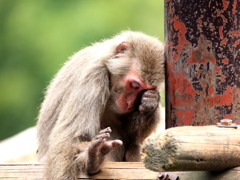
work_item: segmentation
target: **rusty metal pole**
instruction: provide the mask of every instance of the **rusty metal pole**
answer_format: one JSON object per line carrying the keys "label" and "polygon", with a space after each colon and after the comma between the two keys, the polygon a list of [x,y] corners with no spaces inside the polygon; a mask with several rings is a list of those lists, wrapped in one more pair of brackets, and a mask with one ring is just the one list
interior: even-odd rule
{"label": "rusty metal pole", "polygon": [[165,0],[165,35],[166,75],[166,128],[187,125],[207,125],[214,124],[224,118],[230,118],[236,123],[240,124],[240,0]]}

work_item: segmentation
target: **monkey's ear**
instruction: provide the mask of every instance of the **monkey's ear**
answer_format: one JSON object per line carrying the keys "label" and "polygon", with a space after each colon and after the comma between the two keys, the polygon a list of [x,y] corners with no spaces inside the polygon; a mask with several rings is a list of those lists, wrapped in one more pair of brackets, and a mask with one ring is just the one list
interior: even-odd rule
{"label": "monkey's ear", "polygon": [[119,44],[116,48],[116,54],[120,53],[124,53],[129,47],[129,43],[127,42],[123,42]]}

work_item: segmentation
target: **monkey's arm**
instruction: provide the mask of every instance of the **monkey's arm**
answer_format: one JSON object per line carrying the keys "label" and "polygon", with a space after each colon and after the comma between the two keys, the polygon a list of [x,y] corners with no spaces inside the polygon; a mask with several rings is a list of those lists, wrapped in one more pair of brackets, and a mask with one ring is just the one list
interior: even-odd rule
{"label": "monkey's arm", "polygon": [[158,123],[160,118],[159,115],[159,108],[158,108],[160,97],[158,91],[154,90],[148,90],[143,93],[143,94],[141,98],[141,102],[137,110],[130,116],[128,121],[129,123],[128,129],[127,131],[129,136],[132,140],[132,144],[130,144],[127,148],[124,159],[129,162],[140,161],[141,161],[141,157],[140,152],[141,147],[140,146],[146,137],[147,138],[156,127]]}
{"label": "monkey's arm", "polygon": [[135,134],[136,140],[138,143],[142,143],[145,138],[150,135],[150,134],[154,129],[158,123],[160,119],[159,111],[159,107],[160,96],[158,91],[156,90],[147,90],[142,95],[140,104],[138,108],[131,116],[129,120],[130,124],[128,132],[132,134]]}
{"label": "monkey's arm", "polygon": [[52,179],[77,179],[77,174],[78,176],[79,171],[85,172],[91,174],[97,173],[100,169],[105,159],[107,154],[114,148],[122,145],[122,141],[118,140],[108,141],[105,140],[110,137],[111,128],[107,128],[100,131],[90,142],[84,141],[79,141],[79,137],[72,139],[67,139],[63,134],[65,133],[57,133],[60,141],[56,141],[56,139],[52,139],[50,148],[48,154],[48,161],[46,162],[47,168],[45,172],[49,180]]}

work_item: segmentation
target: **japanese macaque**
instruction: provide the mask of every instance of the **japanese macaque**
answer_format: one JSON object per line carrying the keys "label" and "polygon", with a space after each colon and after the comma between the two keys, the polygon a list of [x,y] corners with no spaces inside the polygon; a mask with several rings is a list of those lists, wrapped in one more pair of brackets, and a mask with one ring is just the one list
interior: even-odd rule
{"label": "japanese macaque", "polygon": [[164,80],[164,64],[163,45],[158,39],[139,32],[125,31],[114,37],[92,45],[81,50],[72,56],[65,64],[52,81],[47,89],[44,102],[42,104],[38,119],[37,129],[38,145],[38,152],[39,160],[45,162],[45,178],[53,180],[61,180],[65,179],[72,180],[76,180],[80,171],[90,174],[95,174],[100,170],[105,161],[140,161],[140,147],[145,138],[151,134],[154,130],[160,120],[159,109],[158,105],[160,100],[159,89],[160,85]]}

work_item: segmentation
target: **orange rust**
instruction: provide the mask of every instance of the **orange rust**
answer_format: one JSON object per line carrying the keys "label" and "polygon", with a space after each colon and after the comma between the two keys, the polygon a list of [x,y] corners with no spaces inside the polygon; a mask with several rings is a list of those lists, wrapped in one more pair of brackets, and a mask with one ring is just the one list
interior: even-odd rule
{"label": "orange rust", "polygon": [[240,39],[239,39],[235,41],[233,47],[237,48],[236,47],[240,44]]}
{"label": "orange rust", "polygon": [[219,29],[219,34],[220,38],[223,38],[223,26],[220,26]]}
{"label": "orange rust", "polygon": [[198,18],[197,23],[202,24],[202,20],[200,18],[199,20]]}
{"label": "orange rust", "polygon": [[234,0],[233,3],[233,5],[232,14],[236,14],[237,0]]}
{"label": "orange rust", "polygon": [[221,12],[222,14],[221,10],[217,9],[216,12],[217,12],[217,16],[221,16]]}
{"label": "orange rust", "polygon": [[230,119],[234,116],[231,114],[224,116],[224,118],[229,119]]}
{"label": "orange rust", "polygon": [[214,88],[213,87],[209,87],[208,92],[211,96],[212,95],[214,94]]}
{"label": "orange rust", "polygon": [[177,52],[180,52],[184,46],[184,45],[189,43],[185,38],[186,28],[185,24],[181,22],[178,20],[178,16],[174,16],[173,21],[173,25],[174,29],[178,31],[177,35],[178,34],[179,41],[179,45],[176,46]]}
{"label": "orange rust", "polygon": [[221,41],[221,45],[226,45],[227,41],[227,38],[225,38]]}
{"label": "orange rust", "polygon": [[227,64],[229,63],[228,59],[226,58],[222,60],[222,63]]}
{"label": "orange rust", "polygon": [[195,114],[194,110],[176,110],[175,112],[177,116],[177,118],[182,119],[183,121],[183,123],[188,124],[190,124],[193,119],[195,118]]}
{"label": "orange rust", "polygon": [[223,6],[224,11],[226,11],[227,8],[229,3],[227,0],[222,0]]}
{"label": "orange rust", "polygon": [[178,60],[178,55],[175,53],[174,52],[173,59],[175,62]]}
{"label": "orange rust", "polygon": [[239,36],[240,38],[240,30],[235,30],[237,31],[231,31],[229,32],[229,36],[238,38]]}
{"label": "orange rust", "polygon": [[214,69],[216,72],[220,72],[222,70],[218,67],[214,67]]}
{"label": "orange rust", "polygon": [[197,63],[197,56],[195,51],[193,50],[192,49],[192,54],[191,55],[188,59],[188,63],[190,64],[194,64]]}
{"label": "orange rust", "polygon": [[209,99],[210,103],[210,107],[216,106],[229,105],[232,103],[233,98],[231,94],[231,87],[228,86],[227,89],[223,95],[215,95],[214,97],[210,97]]}

